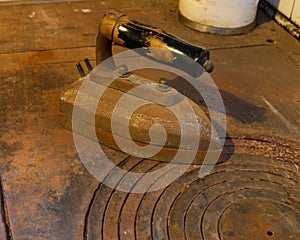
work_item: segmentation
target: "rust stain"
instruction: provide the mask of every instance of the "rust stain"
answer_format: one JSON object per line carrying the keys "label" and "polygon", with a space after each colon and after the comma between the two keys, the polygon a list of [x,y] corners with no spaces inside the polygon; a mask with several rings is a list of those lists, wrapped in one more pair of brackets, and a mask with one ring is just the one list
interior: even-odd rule
{"label": "rust stain", "polygon": [[[21,208],[13,202],[13,204],[9,206],[21,216],[28,216],[40,213],[41,209],[47,209],[49,203],[59,202],[66,190],[70,185],[72,176],[77,175],[82,175],[84,171],[80,162],[76,155],[72,140],[72,134],[61,127],[58,120],[58,105],[59,91],[54,91],[44,95],[43,107],[45,111],[28,114],[24,115],[23,110],[17,110],[13,112],[8,112],[8,117],[9,121],[5,125],[14,124],[14,119],[23,118],[23,124],[15,127],[1,136],[1,148],[2,156],[0,159],[1,166],[8,168],[3,176],[5,183],[5,191],[9,193],[11,197],[22,198],[27,199]],[[15,181],[5,181],[5,179],[12,179]],[[55,151],[49,151],[49,149],[55,149]]]}
{"label": "rust stain", "polygon": [[54,52],[52,51],[34,51],[36,52],[32,52],[27,55],[26,58],[21,59],[20,63],[18,64],[25,67],[27,65],[35,65],[39,64],[39,65],[54,57]]}

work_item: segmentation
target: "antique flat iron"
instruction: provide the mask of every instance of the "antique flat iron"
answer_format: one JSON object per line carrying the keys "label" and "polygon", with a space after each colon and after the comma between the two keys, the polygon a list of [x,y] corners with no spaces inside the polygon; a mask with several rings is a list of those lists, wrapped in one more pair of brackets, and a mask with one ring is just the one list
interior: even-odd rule
{"label": "antique flat iron", "polygon": [[[82,67],[78,62],[77,67],[82,77],[70,86],[61,94],[60,107],[62,123],[65,128],[72,130],[72,113],[76,97],[83,82],[87,79],[95,84],[95,88],[104,89],[94,113],[94,126],[89,123],[82,117],[73,120],[81,126],[74,131],[89,138],[90,131],[95,131],[99,142],[114,149],[120,149],[127,153],[139,157],[146,157],[128,143],[133,142],[138,146],[144,146],[151,145],[154,149],[158,149],[154,155],[146,158],[167,162],[171,161],[173,157],[179,149],[187,152],[196,150],[194,164],[201,164],[207,152],[208,147],[211,142],[211,122],[201,107],[194,102],[188,97],[175,90],[176,86],[168,86],[169,81],[164,76],[160,76],[158,81],[132,72],[124,63],[118,66],[112,61],[110,66],[111,73],[116,75],[114,82],[106,82],[106,74],[99,74],[100,65],[112,57],[112,45],[119,45],[131,49],[143,49],[139,53],[144,58],[149,58],[155,61],[184,71],[191,75],[200,75],[199,68],[192,68],[196,64],[208,72],[213,71],[213,65],[209,60],[209,52],[205,49],[195,46],[161,30],[129,19],[126,15],[115,13],[106,13],[100,24],[96,42],[96,59],[97,67],[93,68],[86,58],[85,62],[89,72],[87,76]],[[178,122],[178,117],[169,108],[184,110],[187,103],[191,107],[196,115],[197,124],[189,122],[188,117],[184,116],[183,122]],[[186,144],[181,145],[182,136],[181,126],[190,126],[187,131],[192,131],[201,137],[195,146],[194,140],[187,133]],[[166,139],[162,144],[159,138],[159,132],[156,138],[152,139],[150,129],[155,125],[160,125],[165,129]],[[116,111],[116,105],[125,93],[129,94],[130,103],[119,104]],[[128,120],[128,111],[133,105],[138,106],[130,115],[130,119]],[[94,97],[88,94],[81,94],[84,101]],[[163,73],[151,69],[156,78]],[[82,108],[82,116],[91,110]],[[123,141],[123,149],[119,145],[119,141]],[[130,91],[139,87],[138,91]],[[112,117],[116,117],[116,121],[112,121]],[[154,133],[160,129],[152,129]]]}

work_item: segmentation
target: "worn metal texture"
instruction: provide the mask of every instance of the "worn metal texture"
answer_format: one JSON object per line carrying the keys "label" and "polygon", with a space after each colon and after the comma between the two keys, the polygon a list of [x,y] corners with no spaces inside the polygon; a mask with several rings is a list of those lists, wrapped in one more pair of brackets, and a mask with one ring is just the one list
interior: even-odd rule
{"label": "worn metal texture", "polygon": [[[106,89],[95,111],[95,126],[92,126],[90,122],[84,120],[84,114],[73,119],[73,124],[76,120],[76,129],[72,128],[72,112],[76,96],[80,95],[82,99],[81,102],[86,107],[92,97],[77,90],[83,82],[80,80],[70,86],[67,90],[62,93],[60,100],[61,122],[66,129],[72,130],[85,136],[93,139],[91,132],[94,128],[99,142],[115,149],[120,149],[114,138],[118,136],[119,141],[122,141],[126,146],[132,141],[138,144],[147,145],[151,145],[152,149],[162,149],[159,152],[150,158],[159,161],[168,162],[172,160],[178,151],[179,146],[186,152],[196,150],[196,155],[193,163],[198,164],[202,163],[205,157],[210,141],[210,127],[209,120],[200,107],[182,95],[182,100],[174,104],[176,108],[184,107],[187,102],[192,106],[198,118],[199,134],[201,137],[197,148],[190,149],[188,144],[183,146],[180,141],[181,131],[180,126],[176,117],[170,110],[164,106],[155,103],[149,104],[136,110],[132,115],[128,127],[126,124],[126,106],[118,109],[118,124],[123,128],[129,128],[131,140],[121,131],[113,133],[111,123],[112,113],[116,104],[124,93],[118,89],[110,88]],[[161,124],[166,131],[167,137],[166,142],[163,146],[159,143],[149,137],[149,129],[155,124]],[[145,104],[143,99],[132,95],[129,101],[141,102],[141,105]],[[82,107],[79,109],[84,113],[91,114],[90,109]],[[194,140],[193,137],[187,136],[188,142]],[[212,151],[219,151],[216,146]],[[126,152],[129,153],[131,152],[129,147]],[[214,144],[217,146],[217,142]]]}
{"label": "worn metal texture", "polygon": [[[246,35],[226,37],[198,33],[183,26],[177,21],[177,0],[154,1],[87,1],[0,6],[0,64],[0,166],[5,215],[0,228],[4,240],[10,232],[13,239],[135,239],[181,239],[185,236],[189,239],[299,239],[299,165],[299,66],[300,49],[299,42],[269,19],[260,13],[256,29]],[[203,179],[198,178],[198,166],[191,166],[188,172],[168,187],[157,192],[142,194],[128,194],[119,192],[102,185],[86,171],[76,153],[71,132],[61,127],[59,119],[59,100],[61,91],[79,78],[74,63],[87,57],[93,59],[99,20],[106,10],[121,10],[136,19],[164,29],[197,45],[202,45],[211,49],[212,59],[216,66],[213,78],[220,89],[226,105],[228,124],[228,137],[232,139],[225,147],[231,154],[226,163],[215,167],[212,173]],[[130,157],[123,153],[102,146],[111,160],[123,168],[146,172],[161,167],[162,163]],[[202,99],[189,93],[197,103],[201,104]],[[182,86],[183,93],[189,89]],[[10,228],[4,231],[5,225]]]}
{"label": "worn metal texture", "polygon": [[[298,165],[287,162],[268,158],[245,155],[235,155],[225,164],[216,166],[211,174],[203,179],[198,178],[199,167],[191,167],[187,173],[166,188],[159,191],[142,194],[129,194],[111,189],[104,185],[100,185],[90,206],[86,227],[86,239],[242,239],[292,239],[299,239],[300,210],[299,199],[300,195]],[[133,171],[153,171],[162,165],[148,160],[143,160],[133,159],[125,159],[119,163],[120,167]],[[120,181],[126,181],[126,174]]]}

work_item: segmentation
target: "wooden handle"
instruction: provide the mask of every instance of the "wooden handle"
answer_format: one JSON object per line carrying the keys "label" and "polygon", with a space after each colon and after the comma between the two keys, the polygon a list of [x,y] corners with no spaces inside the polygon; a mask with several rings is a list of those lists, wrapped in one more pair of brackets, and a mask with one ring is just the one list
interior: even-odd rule
{"label": "wooden handle", "polygon": [[[191,44],[168,33],[167,33],[160,29],[144,24],[138,22],[134,20],[130,20],[125,14],[120,14],[110,12],[105,14],[101,22],[97,39],[97,63],[99,63],[111,55],[111,47],[107,46],[112,43],[132,49],[137,48],[149,47],[149,52],[147,52],[147,56],[168,64],[171,64],[183,70],[188,66],[184,66],[183,58],[187,56],[194,62],[198,63],[205,68],[207,72],[211,72],[213,70],[213,66],[209,60],[210,55],[208,50],[199,47]],[[103,48],[110,48],[105,51]]]}

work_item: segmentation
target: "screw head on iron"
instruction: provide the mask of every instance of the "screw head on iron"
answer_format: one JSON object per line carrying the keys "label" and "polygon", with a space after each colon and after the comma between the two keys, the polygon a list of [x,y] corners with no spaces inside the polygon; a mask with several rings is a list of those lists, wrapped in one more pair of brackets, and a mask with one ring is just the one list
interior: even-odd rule
{"label": "screw head on iron", "polygon": [[157,90],[164,92],[167,92],[171,90],[171,87],[167,85],[169,81],[165,78],[161,78],[159,81],[157,86]]}
{"label": "screw head on iron", "polygon": [[124,64],[121,64],[123,65],[119,65],[117,68],[117,71],[116,72],[119,77],[127,77],[131,74],[128,69],[128,66]]}

